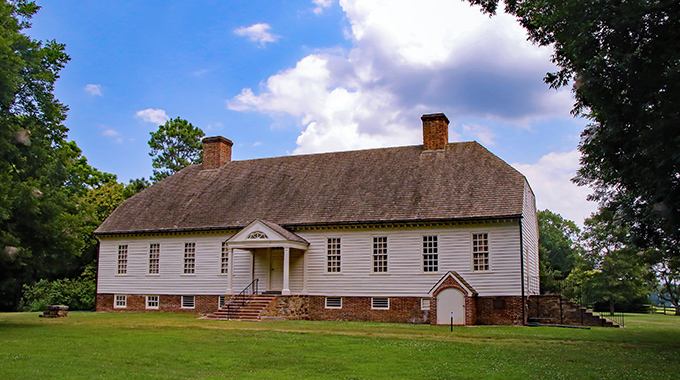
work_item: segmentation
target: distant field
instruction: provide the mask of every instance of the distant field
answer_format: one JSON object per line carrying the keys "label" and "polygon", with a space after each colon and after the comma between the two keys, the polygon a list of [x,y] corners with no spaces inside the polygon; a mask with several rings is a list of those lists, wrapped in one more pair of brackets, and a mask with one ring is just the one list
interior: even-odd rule
{"label": "distant field", "polygon": [[380,323],[287,321],[277,322],[230,322],[198,320],[192,315],[167,314],[70,312],[68,319],[38,319],[38,313],[0,313],[0,379],[219,379],[600,379],[676,379],[680,377],[680,317],[668,315],[626,315],[626,329],[596,328],[589,330],[546,327],[455,327],[452,333],[448,327]]}

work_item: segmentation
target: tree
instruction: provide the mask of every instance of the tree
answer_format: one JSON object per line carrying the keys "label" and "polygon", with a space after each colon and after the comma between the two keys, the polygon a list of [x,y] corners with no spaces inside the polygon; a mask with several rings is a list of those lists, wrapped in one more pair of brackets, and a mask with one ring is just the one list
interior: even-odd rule
{"label": "tree", "polygon": [[549,210],[540,210],[538,213],[539,237],[539,252],[541,267],[541,277],[546,278],[562,279],[566,278],[574,267],[581,251],[581,247],[579,243],[580,235],[580,230],[576,224],[571,220],[567,220]]}
{"label": "tree", "polygon": [[67,128],[63,124],[68,108],[53,97],[53,88],[60,71],[69,60],[63,45],[53,41],[44,43],[32,39],[22,32],[30,26],[30,19],[40,9],[32,1],[0,1],[0,310],[15,310],[19,304],[23,285],[32,284],[42,279],[50,280],[79,276],[86,265],[82,260],[83,250],[87,243],[82,232],[83,218],[79,210],[78,197],[102,183],[116,179],[114,175],[100,172],[90,166],[75,143],[66,141]]}
{"label": "tree", "polygon": [[585,221],[585,230],[583,236],[586,247],[583,257],[583,261],[579,269],[584,272],[591,271],[589,281],[587,281],[589,301],[606,302],[613,314],[615,303],[629,301],[645,297],[651,293],[648,281],[649,266],[645,265],[642,256],[642,250],[632,244],[629,230],[618,217],[615,210],[601,207],[595,215]]}
{"label": "tree", "polygon": [[[595,191],[592,197],[606,207],[620,209],[620,216],[628,222],[638,244],[654,247],[666,246],[674,256],[680,255],[680,155],[677,148],[680,143],[680,65],[680,2],[676,0],[505,0],[505,11],[516,16],[529,33],[529,39],[536,44],[555,48],[552,60],[559,67],[559,71],[547,74],[544,80],[554,89],[572,83],[575,100],[573,113],[589,118],[591,122],[582,133],[579,148],[582,154],[581,167],[575,180],[578,184],[591,186]],[[481,5],[486,12],[495,13],[500,0],[468,0],[473,4]]]}
{"label": "tree", "polygon": [[151,179],[153,182],[157,182],[175,173],[185,167],[194,164],[198,164],[202,162],[202,139],[205,135],[204,132],[187,121],[178,117],[167,121],[164,125],[160,125],[158,131],[150,133],[152,138],[148,142],[151,149],[150,156],[152,156],[153,175]]}

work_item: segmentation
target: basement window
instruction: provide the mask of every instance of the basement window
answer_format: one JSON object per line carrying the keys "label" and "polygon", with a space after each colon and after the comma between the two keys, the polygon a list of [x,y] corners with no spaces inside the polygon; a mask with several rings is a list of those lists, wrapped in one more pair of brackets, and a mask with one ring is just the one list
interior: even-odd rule
{"label": "basement window", "polygon": [[430,310],[431,306],[431,299],[429,298],[421,298],[421,310]]}
{"label": "basement window", "polygon": [[151,296],[146,296],[146,309],[159,309],[159,296],[157,295],[149,295]]}
{"label": "basement window", "polygon": [[126,308],[127,304],[127,296],[125,295],[115,295],[114,298],[114,308]]}
{"label": "basement window", "polygon": [[325,308],[330,309],[341,309],[342,307],[342,297],[326,297],[325,300]]}
{"label": "basement window", "polygon": [[218,303],[218,308],[221,308],[225,306],[226,302],[226,297],[224,296],[219,296]]}
{"label": "basement window", "polygon": [[371,301],[371,307],[372,309],[383,310],[389,310],[390,306],[389,298],[372,298]]}
{"label": "basement window", "polygon": [[181,299],[181,308],[191,309],[195,308],[195,296],[182,296]]}

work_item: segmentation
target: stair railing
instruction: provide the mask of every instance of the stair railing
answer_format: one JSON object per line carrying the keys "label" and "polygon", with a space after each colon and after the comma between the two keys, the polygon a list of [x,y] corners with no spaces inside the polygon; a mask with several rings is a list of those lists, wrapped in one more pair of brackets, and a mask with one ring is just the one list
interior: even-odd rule
{"label": "stair railing", "polygon": [[236,310],[241,307],[245,306],[246,302],[258,293],[258,289],[259,279],[255,279],[247,286],[236,296],[231,299],[227,305],[227,319],[230,319],[232,308]]}

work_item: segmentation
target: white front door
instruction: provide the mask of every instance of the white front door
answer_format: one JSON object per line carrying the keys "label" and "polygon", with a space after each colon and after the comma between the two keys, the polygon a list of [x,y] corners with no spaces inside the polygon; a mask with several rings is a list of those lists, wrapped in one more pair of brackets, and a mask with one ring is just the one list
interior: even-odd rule
{"label": "white front door", "polygon": [[270,261],[269,286],[269,290],[276,291],[281,291],[283,288],[283,249],[279,248],[272,248],[271,251]]}
{"label": "white front door", "polygon": [[454,288],[447,288],[440,292],[437,297],[437,324],[442,325],[450,324],[451,320],[451,313],[453,313],[453,323],[457,325],[465,325],[465,298],[462,292]]}

